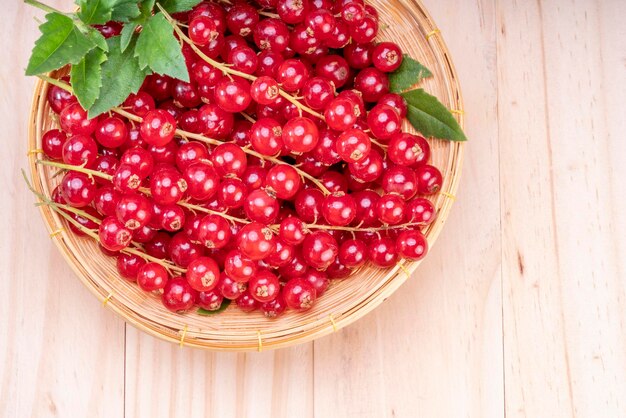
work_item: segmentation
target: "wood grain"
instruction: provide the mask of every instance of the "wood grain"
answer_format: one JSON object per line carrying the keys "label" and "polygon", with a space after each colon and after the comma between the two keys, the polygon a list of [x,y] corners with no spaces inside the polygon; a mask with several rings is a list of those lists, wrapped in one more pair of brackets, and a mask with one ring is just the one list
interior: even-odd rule
{"label": "wood grain", "polygon": [[[624,292],[623,247],[626,230],[611,217],[614,199],[624,199],[624,165],[611,165],[611,147],[623,149],[623,130],[607,122],[609,109],[606,103],[624,95],[623,47],[621,51],[621,71],[616,71],[616,50],[603,51],[603,45],[619,38],[619,34],[612,30],[609,35],[601,33],[611,25],[609,16],[625,15],[624,2],[501,2],[499,11],[498,74],[504,283],[505,399],[507,416],[548,416],[615,417],[624,415],[626,386],[626,341],[624,337]],[[606,70],[618,76],[605,79]]]}
{"label": "wood grain", "polygon": [[[371,315],[331,336],[287,350],[245,354],[214,354],[163,343],[127,326],[84,289],[51,244],[21,178],[20,169],[26,166],[26,123],[33,81],[21,75],[37,31],[33,17],[41,14],[15,0],[3,5],[3,16],[15,25],[0,25],[0,39],[11,39],[0,50],[0,116],[3,129],[0,174],[6,182],[0,202],[0,284],[0,417],[273,417],[502,417],[626,417],[626,165],[623,160],[626,153],[626,49],[625,2],[618,0],[550,0],[533,2],[482,0],[462,2],[424,0],[450,49],[461,80],[466,107],[467,134],[471,139],[457,202],[436,247],[414,277]],[[69,10],[71,0],[58,0],[49,3]]]}

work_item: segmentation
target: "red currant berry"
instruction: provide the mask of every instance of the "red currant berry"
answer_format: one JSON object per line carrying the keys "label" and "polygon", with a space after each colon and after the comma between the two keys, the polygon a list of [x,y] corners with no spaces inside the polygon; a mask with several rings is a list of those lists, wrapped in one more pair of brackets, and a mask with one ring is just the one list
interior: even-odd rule
{"label": "red currant berry", "polygon": [[148,292],[163,289],[169,280],[169,276],[165,268],[159,264],[154,262],[149,262],[140,267],[136,277],[137,283],[141,289]]}
{"label": "red currant berry", "polygon": [[382,104],[378,104],[371,109],[367,116],[367,123],[373,135],[377,138],[383,141],[387,141],[399,132],[401,128],[401,123],[399,115],[392,107]]}
{"label": "red currant berry", "polygon": [[[98,212],[99,213],[104,216],[115,216],[116,207],[121,195],[117,190],[110,186],[106,186],[100,188],[96,190],[93,201],[95,207]],[[64,199],[62,203],[66,203]],[[60,191],[60,187],[58,190]]]}
{"label": "red currant berry", "polygon": [[344,175],[336,171],[328,171],[321,175],[319,179],[324,186],[332,193],[340,192],[347,193],[348,189],[348,184],[346,179]]}
{"label": "red currant berry", "polygon": [[422,259],[428,253],[428,242],[422,233],[418,230],[408,230],[400,232],[396,241],[396,246],[399,256],[411,260],[416,261]]}
{"label": "red currant berry", "polygon": [[357,162],[365,158],[369,155],[371,148],[371,142],[369,137],[362,130],[356,129],[348,129],[340,134],[336,143],[336,151],[345,162],[352,163]]}
{"label": "red currant berry", "polygon": [[264,259],[264,262],[268,265],[273,268],[279,268],[290,263],[293,258],[295,254],[295,250],[294,246],[286,243],[279,239],[276,239],[276,246],[274,252]]}
{"label": "red currant berry", "polygon": [[213,290],[217,286],[220,274],[219,265],[211,258],[202,256],[190,262],[187,268],[186,276],[187,280],[193,289],[200,292],[204,292]]}
{"label": "red currant berry", "polygon": [[332,33],[330,37],[325,40],[326,45],[331,48],[337,49],[341,49],[345,47],[350,41],[350,30],[348,24],[342,19],[336,19],[336,23],[335,28]]}
{"label": "red currant berry", "polygon": [[359,240],[351,239],[343,242],[340,247],[338,255],[339,261],[348,268],[356,268],[362,266],[367,260],[368,250],[366,244]]}
{"label": "red currant berry", "polygon": [[345,226],[351,223],[354,219],[356,215],[356,204],[353,197],[342,192],[337,192],[326,197],[323,205],[322,206],[322,212],[325,219],[330,225],[339,226]]}
{"label": "red currant berry", "polygon": [[184,268],[185,268],[194,260],[202,256],[202,247],[194,243],[183,231],[173,236],[169,243],[167,248],[169,257],[174,263]]}
{"label": "red currant berry", "polygon": [[287,59],[278,67],[276,80],[280,83],[285,91],[294,92],[301,89],[309,78],[309,71],[302,61],[295,59]]}
{"label": "red currant berry", "polygon": [[286,164],[279,164],[272,167],[269,171],[266,178],[266,185],[271,192],[275,194],[278,198],[288,200],[292,199],[297,194],[300,189],[302,182],[299,174],[294,167]]}
{"label": "red currant berry", "polygon": [[405,116],[406,117],[408,109],[406,101],[401,95],[394,93],[390,93],[383,96],[378,102],[378,104],[384,104],[392,107],[399,115],[402,120]]}
{"label": "red currant berry", "polygon": [[224,298],[218,290],[216,289],[206,292],[199,292],[197,298],[196,302],[199,307],[209,311],[215,311],[219,310],[222,304]]}
{"label": "red currant berry", "polygon": [[280,238],[286,243],[293,245],[298,245],[302,243],[305,237],[305,227],[302,221],[298,218],[293,216],[289,216],[282,221],[280,225],[279,234]]}
{"label": "red currant berry", "polygon": [[199,119],[199,123],[202,133],[212,138],[219,139],[225,139],[233,129],[234,121],[234,117],[232,113],[224,110],[216,104],[208,104],[201,107],[198,115]]}
{"label": "red currant berry", "polygon": [[350,100],[348,99],[338,97],[331,101],[327,107],[324,114],[326,122],[331,129],[338,131],[343,131],[352,128],[360,114],[359,107]]}
{"label": "red currant berry", "polygon": [[359,181],[365,183],[376,181],[383,174],[384,168],[384,161],[382,156],[376,149],[372,149],[366,158],[361,159],[357,162],[351,163],[348,165],[349,171],[354,178]]}
{"label": "red currant berry", "polygon": [[54,160],[61,160],[62,158],[63,147],[67,139],[67,135],[63,132],[57,129],[51,129],[44,134],[42,138],[42,148],[46,156]]}
{"label": "red currant berry", "polygon": [[171,141],[174,137],[176,128],[176,121],[173,116],[166,111],[161,109],[157,109],[148,112],[145,116],[140,126],[141,136],[148,144],[160,147],[165,145]]}
{"label": "red currant berry", "polygon": [[435,167],[430,165],[423,165],[414,170],[417,178],[417,190],[419,194],[428,195],[435,194],[441,190],[443,180],[441,172]]}
{"label": "red currant berry", "polygon": [[217,31],[216,25],[213,19],[205,16],[198,16],[192,20],[189,24],[189,36],[194,43],[198,45],[204,45],[208,44],[211,40],[215,39],[219,34]]}
{"label": "red currant berry", "polygon": [[317,146],[311,153],[315,160],[327,165],[332,165],[341,161],[341,158],[336,151],[336,146],[337,134],[329,129],[322,129],[319,133],[319,138]]}
{"label": "red currant berry", "polygon": [[181,277],[176,277],[168,281],[164,287],[161,299],[164,306],[169,310],[173,312],[183,312],[189,310],[194,306],[197,292],[193,290],[193,289],[185,279]]}
{"label": "red currant berry", "polygon": [[256,299],[254,299],[250,293],[250,290],[248,289],[241,294],[236,300],[237,307],[244,312],[248,313],[254,311],[259,308],[260,304]]}
{"label": "red currant berry", "polygon": [[313,109],[318,110],[325,109],[333,100],[335,94],[334,87],[331,82],[321,77],[315,77],[308,80],[303,87],[302,94],[307,105]]}
{"label": "red currant berry", "polygon": [[268,302],[276,298],[280,290],[280,283],[278,277],[266,270],[262,270],[250,279],[248,286],[248,290],[253,298],[257,301],[263,303]]}
{"label": "red currant berry", "polygon": [[238,282],[247,282],[256,274],[257,268],[257,264],[245,256],[238,250],[233,250],[226,255],[224,262],[224,271],[229,277]]}
{"label": "red currant berry", "polygon": [[375,68],[370,67],[363,70],[358,73],[355,79],[355,88],[362,93],[363,100],[366,102],[376,102],[389,92],[389,81],[386,74]]}
{"label": "red currant berry", "polygon": [[337,242],[334,237],[325,231],[317,231],[307,235],[302,244],[302,255],[307,264],[314,268],[322,270],[327,268],[334,260],[338,254],[338,247]]}
{"label": "red currant berry", "polygon": [[350,73],[349,66],[346,60],[341,55],[328,55],[321,58],[317,63],[315,68],[317,76],[324,78],[332,82],[337,89],[338,89],[344,86],[348,80]]}
{"label": "red currant berry", "polygon": [[71,93],[60,87],[50,85],[47,95],[47,100],[50,106],[55,113],[59,114],[63,109],[69,105],[77,102],[77,98]]}
{"label": "red currant berry", "polygon": [[85,207],[91,203],[95,196],[96,188],[93,180],[86,174],[80,172],[70,171],[64,175],[59,187],[60,192],[65,202],[71,206],[79,208]]}
{"label": "red currant berry", "polygon": [[315,289],[309,282],[303,279],[296,278],[288,281],[284,287],[282,292],[285,302],[289,308],[302,312],[310,309],[313,305],[317,297]]}
{"label": "red currant berry", "polygon": [[183,228],[185,224],[186,218],[185,212],[181,206],[175,205],[163,205],[159,214],[159,227],[169,232],[174,232],[178,231]]}
{"label": "red currant berry", "polygon": [[227,14],[227,25],[229,30],[233,33],[243,37],[248,36],[259,22],[259,13],[254,6],[244,3],[237,3],[231,7]]}
{"label": "red currant berry", "polygon": [[362,20],[355,24],[349,27],[350,34],[355,42],[362,44],[372,42],[378,33],[378,23],[377,19],[371,16],[366,15]]}
{"label": "red currant berry", "polygon": [[253,100],[258,103],[264,105],[269,105],[275,102],[279,95],[280,90],[277,82],[273,78],[265,76],[258,77],[252,84],[250,91]]}
{"label": "red currant berry", "polygon": [[272,118],[259,118],[253,125],[250,132],[250,143],[255,150],[264,155],[271,156],[278,155],[284,146],[282,137],[283,131],[278,121]]}
{"label": "red currant berry", "polygon": [[327,10],[319,9],[307,14],[305,18],[305,24],[312,31],[314,36],[319,39],[322,40],[328,39],[332,34],[336,26],[336,20],[332,13]]}
{"label": "red currant berry", "polygon": [[200,222],[198,236],[198,240],[206,247],[210,249],[217,249],[225,247],[230,241],[232,234],[228,221],[219,215],[209,214],[204,217]]}
{"label": "red currant berry", "polygon": [[129,110],[132,113],[140,117],[144,117],[148,112],[154,110],[156,106],[154,98],[149,94],[145,92],[141,91],[136,94],[132,94],[124,101],[123,106]]}
{"label": "red currant berry", "polygon": [[321,45],[321,41],[313,35],[313,33],[310,28],[306,27],[304,24],[300,24],[295,27],[291,33],[289,45],[290,49],[299,54],[304,55],[308,53],[313,53]]}
{"label": "red currant berry", "polygon": [[[285,50],[289,44],[290,35],[287,25],[278,19],[270,18],[261,20],[254,29],[253,38],[256,45],[260,50],[271,51],[279,53]],[[261,62],[263,58],[259,54],[259,59]]]}
{"label": "red currant berry", "polygon": [[385,193],[391,193],[400,195],[405,200],[411,199],[418,192],[418,183],[414,171],[408,167],[400,166],[394,166],[385,171],[384,175],[383,175],[381,184]]}
{"label": "red currant berry", "polygon": [[355,69],[360,70],[364,69],[368,67],[372,64],[372,53],[371,55],[372,45],[370,44],[364,44],[350,43],[344,48],[343,53],[344,57],[351,68]]}
{"label": "red currant berry", "polygon": [[274,318],[278,317],[283,314],[287,306],[280,292],[276,298],[268,302],[261,304],[261,310],[265,316],[265,317],[270,318]]}
{"label": "red currant berry", "polygon": [[119,251],[125,248],[129,245],[132,238],[132,232],[123,225],[119,220],[114,217],[105,217],[100,224],[98,234],[99,238],[99,242],[101,246],[110,251]]}
{"label": "red currant berry", "polygon": [[293,25],[302,22],[308,12],[309,8],[309,0],[278,0],[276,8],[278,13],[280,17],[285,23]]}
{"label": "red currant berry", "polygon": [[147,225],[152,215],[152,206],[149,200],[142,195],[132,193],[121,196],[117,204],[116,211],[117,218],[124,226],[130,230],[135,230],[143,227]]}
{"label": "red currant berry", "polygon": [[211,156],[211,160],[216,171],[221,176],[232,176],[241,177],[244,173],[247,167],[247,160],[244,151],[237,145],[230,143],[224,143],[215,148]]}
{"label": "red currant berry", "polygon": [[294,203],[294,206],[299,217],[302,221],[307,222],[316,223],[322,216],[322,207],[324,200],[324,196],[321,191],[311,188],[301,190],[296,196]]}
{"label": "red currant berry", "polygon": [[118,117],[113,116],[104,119],[99,122],[96,129],[95,134],[96,139],[99,144],[105,147],[114,148],[118,147],[125,143],[128,133],[128,131],[125,123]]}
{"label": "red currant berry", "polygon": [[275,240],[271,231],[262,224],[257,222],[251,222],[241,228],[237,237],[237,244],[240,251],[246,256],[254,261],[263,259],[272,253],[275,248]]}
{"label": "red currant berry", "polygon": [[244,207],[245,213],[248,218],[253,221],[265,224],[270,224],[274,222],[279,212],[280,206],[276,198],[272,197],[264,190],[258,189],[260,190],[255,190],[248,194],[245,200]]}
{"label": "red currant berry", "polygon": [[317,127],[311,119],[304,117],[298,117],[292,119],[285,124],[282,131],[282,137],[285,147],[289,150],[295,153],[305,153],[313,150],[317,145],[319,138],[319,132]]}
{"label": "red currant berry", "polygon": [[244,111],[250,104],[252,100],[250,93],[250,84],[245,80],[237,78],[231,80],[225,77],[215,86],[215,97],[217,105],[224,110],[231,113],[236,113]]}
{"label": "red currant berry", "polygon": [[147,178],[152,173],[154,166],[154,159],[149,151],[140,147],[133,147],[125,151],[121,158],[120,162],[134,167],[137,169],[138,174],[141,179]]}
{"label": "red currant berry", "polygon": [[433,222],[436,216],[435,209],[432,203],[428,199],[422,198],[417,198],[407,203],[406,207],[407,217],[407,221],[410,223],[416,223],[424,225],[427,225]]}
{"label": "red currant berry", "polygon": [[302,279],[308,282],[315,289],[317,298],[322,296],[328,288],[329,284],[328,275],[324,272],[312,269],[308,269],[304,275],[303,275]]}
{"label": "red currant berry", "polygon": [[234,300],[241,296],[247,289],[247,283],[238,282],[227,276],[226,274],[222,273],[218,284],[217,289],[226,299]]}
{"label": "red currant berry", "polygon": [[403,59],[402,50],[396,43],[390,42],[381,42],[374,47],[372,51],[372,61],[374,66],[381,71],[389,73],[398,69],[402,63]]}
{"label": "red currant berry", "polygon": [[127,193],[132,192],[138,190],[142,183],[138,168],[134,166],[127,164],[120,164],[112,178],[112,182],[115,188],[119,191],[123,193]]}
{"label": "red currant berry", "polygon": [[242,207],[246,202],[246,196],[248,193],[246,186],[241,179],[234,178],[226,178],[219,184],[217,197],[220,204],[227,208],[233,209]]}
{"label": "red currant berry", "polygon": [[96,161],[98,151],[96,142],[91,137],[83,135],[74,135],[67,139],[63,144],[62,153],[63,162],[66,164],[78,166],[84,166],[88,168],[93,167]]}
{"label": "red currant berry", "polygon": [[72,135],[91,135],[96,129],[98,122],[98,118],[89,119],[86,111],[82,108],[80,104],[76,102],[68,105],[60,112],[59,119],[62,130]]}
{"label": "red currant berry", "polygon": [[404,220],[405,203],[401,196],[394,194],[387,194],[389,195],[384,195],[378,200],[376,208],[378,217],[383,224],[392,225],[400,224]]}
{"label": "red currant berry", "polygon": [[284,62],[284,59],[280,53],[273,50],[263,50],[258,56],[259,64],[256,73],[257,76],[266,76],[274,78],[277,76],[279,66]]}
{"label": "red currant berry", "polygon": [[192,198],[199,201],[206,201],[213,197],[217,191],[219,182],[219,177],[212,165],[204,162],[195,162],[186,167],[183,174],[188,187],[187,194]]}
{"label": "red currant berry", "polygon": [[390,140],[388,150],[387,150],[389,158],[393,163],[404,166],[413,166],[425,164],[428,160],[430,156],[430,148],[427,141],[424,138],[406,133],[401,133],[396,135]]}
{"label": "red currant berry", "polygon": [[391,267],[396,264],[398,257],[397,249],[393,240],[387,237],[383,237],[381,238],[376,238],[370,243],[368,252],[369,258],[375,266],[385,268]]}
{"label": "red currant berry", "polygon": [[157,230],[151,228],[147,226],[143,227],[133,231],[133,241],[141,243],[146,243],[151,241],[157,234]]}
{"label": "red currant berry", "polygon": [[117,257],[116,262],[116,266],[118,271],[122,277],[132,282],[135,282],[139,271],[146,263],[144,259],[137,255],[131,254],[120,253]]}
{"label": "red currant berry", "polygon": [[363,227],[370,227],[378,224],[378,217],[376,207],[377,207],[377,203],[380,197],[374,190],[363,190],[353,194],[357,207],[355,222]]}
{"label": "red currant berry", "polygon": [[162,169],[152,173],[150,181],[150,188],[151,194],[155,202],[162,205],[167,205],[176,203],[185,197],[187,188],[188,187],[186,181],[179,172],[172,169]]}
{"label": "red currant berry", "polygon": [[242,180],[246,186],[249,191],[260,189],[265,186],[265,181],[267,174],[267,169],[259,165],[248,165],[247,169],[243,176]]}

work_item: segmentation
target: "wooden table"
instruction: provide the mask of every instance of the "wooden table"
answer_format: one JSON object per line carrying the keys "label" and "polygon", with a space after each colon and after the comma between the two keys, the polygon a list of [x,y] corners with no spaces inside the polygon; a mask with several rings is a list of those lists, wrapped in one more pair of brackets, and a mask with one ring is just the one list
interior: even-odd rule
{"label": "wooden table", "polygon": [[[96,301],[74,276],[50,240],[21,178],[20,169],[26,167],[26,122],[34,80],[22,76],[36,33],[35,11],[14,0],[3,2],[1,65],[2,177],[0,263],[0,417],[41,417],[427,417],[617,417],[626,417],[626,105],[626,24],[626,4],[623,0],[537,1],[425,1],[450,48],[464,91],[469,142],[460,192],[448,224],[434,250],[415,275],[399,292],[369,316],[329,337],[290,349],[250,354],[214,354],[165,343],[138,332]],[[70,9],[70,0],[56,0],[57,6]]]}

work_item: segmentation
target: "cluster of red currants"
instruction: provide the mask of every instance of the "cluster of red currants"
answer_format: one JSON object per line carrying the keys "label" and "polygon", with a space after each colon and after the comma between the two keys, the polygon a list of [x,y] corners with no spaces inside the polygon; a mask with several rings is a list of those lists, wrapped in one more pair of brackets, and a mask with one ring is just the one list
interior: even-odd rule
{"label": "cluster of red currants", "polygon": [[[427,242],[419,228],[433,222],[435,212],[426,196],[440,191],[442,174],[428,162],[431,152],[426,139],[401,131],[408,107],[401,95],[389,93],[388,75],[402,64],[401,48],[393,42],[373,43],[378,31],[378,12],[360,0],[257,0],[258,7],[241,1],[233,4],[201,3],[190,12],[176,15],[191,42],[182,45],[191,83],[158,75],[149,76],[140,91],[126,100],[122,107],[141,122],[112,113],[90,120],[73,95],[60,87],[51,86],[47,95],[52,110],[59,114],[60,129],[52,129],[43,135],[43,151],[48,158],[76,167],[65,173],[51,200],[81,211],[69,212],[77,225],[69,224],[77,234],[97,230],[101,250],[116,257],[120,274],[146,291],[159,291],[164,305],[172,311],[186,311],[196,306],[215,311],[226,297],[246,312],[260,309],[269,317],[279,316],[285,309],[306,310],[326,291],[330,279],[343,279],[368,261],[381,268],[394,266],[400,258],[419,260],[427,253]],[[114,22],[98,27],[105,36],[117,36],[122,26]],[[185,133],[212,139],[210,143],[189,139]]]}

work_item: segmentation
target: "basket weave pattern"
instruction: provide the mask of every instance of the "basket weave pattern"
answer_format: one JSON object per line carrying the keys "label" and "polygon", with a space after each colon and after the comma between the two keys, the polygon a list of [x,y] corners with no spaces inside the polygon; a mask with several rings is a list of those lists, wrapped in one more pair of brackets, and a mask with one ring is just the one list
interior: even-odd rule
{"label": "basket weave pattern", "polygon": [[[192,312],[182,315],[172,313],[165,309],[158,298],[141,290],[137,285],[120,278],[116,270],[114,258],[103,255],[93,240],[79,237],[66,230],[61,217],[43,205],[40,211],[52,238],[83,283],[102,301],[136,327],[163,339],[191,346],[216,350],[240,351],[284,347],[321,337],[353,322],[372,310],[393,293],[415,270],[420,263],[402,261],[392,269],[382,269],[366,266],[347,279],[334,282],[309,312],[299,313],[288,311],[278,319],[268,320],[259,312],[247,314],[232,306],[218,315],[206,317]],[[434,77],[423,82],[422,87],[439,98],[463,124],[463,109],[459,85],[449,54],[439,32],[421,3],[414,0],[386,1],[369,1],[379,11],[381,22],[389,27],[381,30],[378,39],[392,40],[400,45],[404,51],[424,64],[433,72]],[[438,214],[436,221],[424,231],[431,247],[442,229],[454,199],[458,183],[463,153],[463,144],[445,141],[431,140],[432,163],[439,168],[444,176],[442,192],[433,199]],[[44,132],[58,124],[46,100],[48,84],[40,81],[35,90],[30,121],[29,146],[31,150],[41,149],[41,139]],[[28,153],[33,184],[37,190],[49,196],[59,179],[50,168],[35,164],[37,153]],[[404,130],[411,131],[410,125],[405,123]]]}

